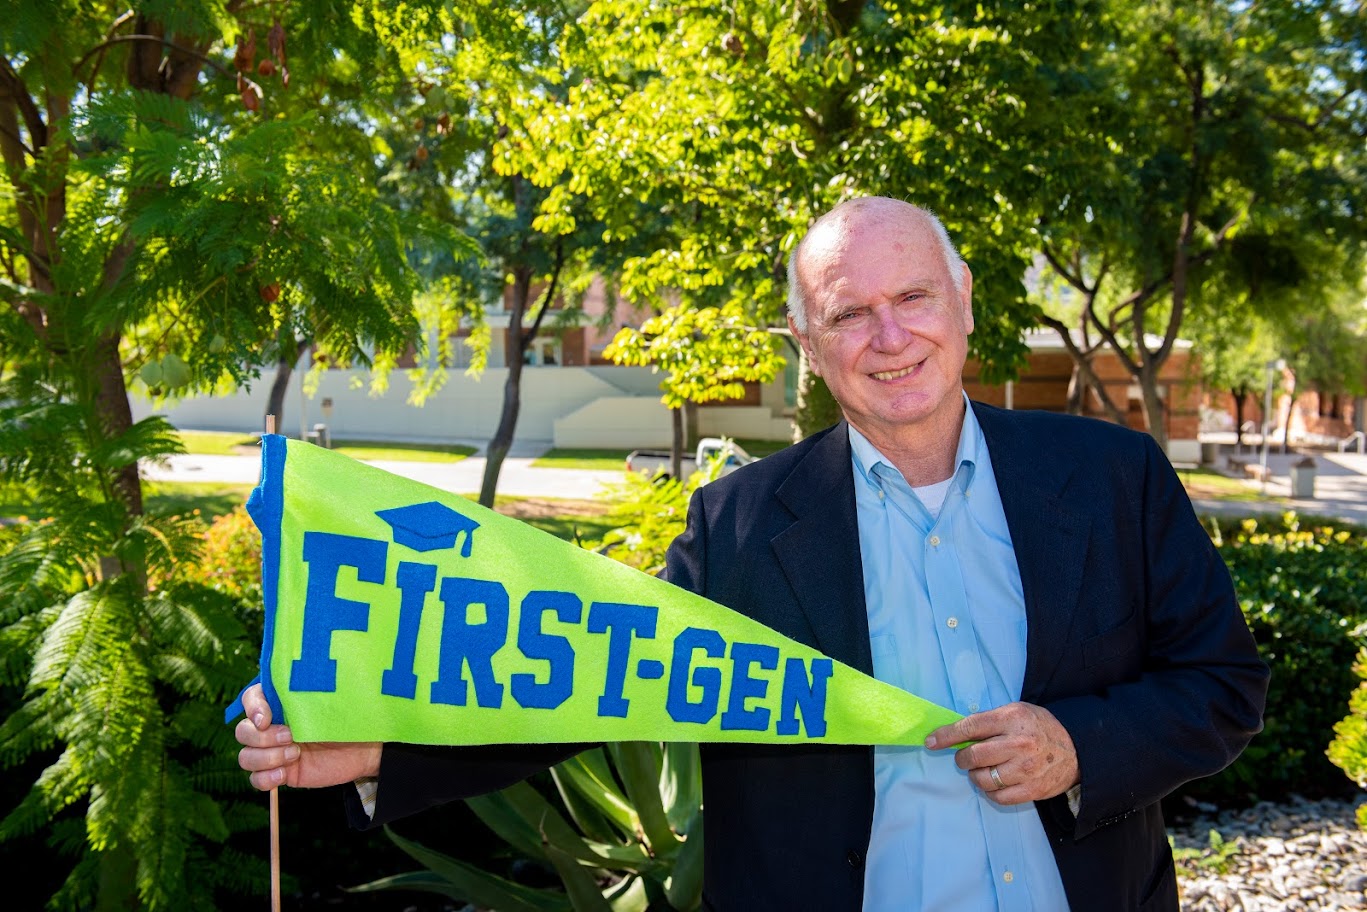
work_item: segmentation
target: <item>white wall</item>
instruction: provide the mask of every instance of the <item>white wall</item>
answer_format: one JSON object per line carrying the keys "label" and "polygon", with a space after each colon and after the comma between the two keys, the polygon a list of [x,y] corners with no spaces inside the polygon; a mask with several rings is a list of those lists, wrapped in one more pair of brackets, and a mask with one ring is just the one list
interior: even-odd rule
{"label": "white wall", "polygon": [[[659,377],[644,367],[524,367],[517,440],[553,441],[564,447],[668,447],[671,437],[670,417],[660,400]],[[316,394],[301,403],[305,427],[324,421],[322,399],[332,398],[331,434],[335,438],[406,440],[488,440],[497,428],[508,369],[488,368],[478,380],[453,372],[446,385],[420,408],[406,403],[412,385],[404,371],[393,371],[388,393],[378,398],[367,395],[369,373],[359,370],[322,372]],[[154,409],[150,402],[132,396],[135,420],[159,412],[180,428],[253,432],[262,429],[267,396],[275,374],[267,371],[251,388],[223,397],[198,397],[172,402]],[[787,420],[775,419],[768,408],[734,407],[699,410],[702,434],[784,439],[790,432]],[[278,430],[291,436],[299,434],[301,417],[300,376],[293,376]]]}

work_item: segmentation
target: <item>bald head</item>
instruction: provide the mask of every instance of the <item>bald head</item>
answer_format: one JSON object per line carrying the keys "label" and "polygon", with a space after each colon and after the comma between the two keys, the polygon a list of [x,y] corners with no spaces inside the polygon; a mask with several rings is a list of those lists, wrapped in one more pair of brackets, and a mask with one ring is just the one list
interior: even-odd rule
{"label": "bald head", "polygon": [[834,251],[846,249],[861,232],[872,230],[894,234],[911,234],[929,230],[939,248],[957,294],[963,295],[963,262],[943,225],[931,211],[902,201],[885,197],[861,197],[842,203],[818,219],[803,237],[789,258],[787,307],[798,332],[807,332],[808,289],[804,281],[804,263],[807,252],[815,250]]}

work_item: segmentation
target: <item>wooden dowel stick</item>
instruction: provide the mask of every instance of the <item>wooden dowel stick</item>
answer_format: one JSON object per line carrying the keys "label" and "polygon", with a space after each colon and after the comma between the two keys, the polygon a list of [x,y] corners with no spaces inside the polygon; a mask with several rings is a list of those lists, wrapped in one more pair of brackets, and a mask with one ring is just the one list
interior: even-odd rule
{"label": "wooden dowel stick", "polygon": [[[278,788],[274,788],[269,791],[270,868],[271,888],[271,912],[282,912],[281,893],[279,828],[279,795]],[[265,433],[276,434],[276,415],[267,415],[265,419]]]}
{"label": "wooden dowel stick", "polygon": [[269,793],[270,843],[271,908],[273,912],[282,912],[281,897],[280,853],[279,836],[279,793],[278,788],[272,788]]}

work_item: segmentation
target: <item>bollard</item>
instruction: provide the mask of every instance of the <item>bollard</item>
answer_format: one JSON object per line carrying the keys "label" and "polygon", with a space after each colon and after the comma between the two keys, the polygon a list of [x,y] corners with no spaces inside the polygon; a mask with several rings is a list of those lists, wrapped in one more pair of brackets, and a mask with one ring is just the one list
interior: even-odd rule
{"label": "bollard", "polygon": [[1317,464],[1313,458],[1306,456],[1292,464],[1290,468],[1291,496],[1297,499],[1311,499],[1315,497],[1314,489]]}

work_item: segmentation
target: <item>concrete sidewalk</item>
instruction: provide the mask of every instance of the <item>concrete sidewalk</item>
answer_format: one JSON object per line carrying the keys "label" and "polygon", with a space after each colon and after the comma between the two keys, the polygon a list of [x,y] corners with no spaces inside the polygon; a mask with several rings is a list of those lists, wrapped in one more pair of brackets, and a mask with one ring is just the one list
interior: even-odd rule
{"label": "concrete sidewalk", "polygon": [[[1268,514],[1293,510],[1302,514],[1334,518],[1367,526],[1367,455],[1317,452],[1311,454],[1318,464],[1314,499],[1291,499],[1289,471],[1292,463],[1304,457],[1302,453],[1269,454],[1268,465],[1271,475],[1264,491],[1269,500],[1242,502],[1200,498],[1192,499],[1199,512],[1228,516]],[[501,470],[498,491],[506,495],[599,500],[608,487],[622,481],[623,472],[545,468],[532,467],[534,459],[550,447],[547,441],[516,442]],[[143,476],[150,480],[223,482],[256,484],[260,460],[252,456],[189,455],[170,457],[164,465],[143,464]],[[455,493],[477,495],[486,463],[481,453],[453,463],[398,461],[377,461],[370,463],[391,473]],[[1247,484],[1250,492],[1262,492],[1264,487],[1251,479]],[[1259,457],[1245,453],[1241,458],[1255,464]]]}
{"label": "concrete sidewalk", "polygon": [[[1246,482],[1250,490],[1279,500],[1240,502],[1203,499],[1192,499],[1198,511],[1227,516],[1279,513],[1291,510],[1303,515],[1328,517],[1367,526],[1367,455],[1352,453],[1294,451],[1286,454],[1274,452],[1268,454],[1269,480],[1265,486],[1253,480]],[[1291,498],[1290,466],[1308,455],[1316,461],[1315,498]],[[1258,453],[1250,454],[1246,451],[1237,457],[1253,465],[1260,461]],[[1225,463],[1223,453],[1219,464]]]}
{"label": "concrete sidewalk", "polygon": [[[600,499],[608,486],[622,482],[624,472],[532,467],[532,461],[549,446],[523,445],[513,449],[502,465],[498,486],[499,495],[580,499]],[[142,477],[152,481],[213,482],[257,484],[261,462],[254,456],[191,455],[171,456],[163,463],[142,463]],[[438,489],[470,496],[478,495],[487,461],[482,454],[454,462],[426,462],[379,460],[367,463],[396,475],[418,481]]]}

